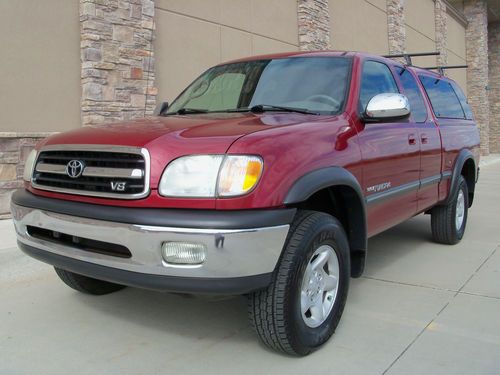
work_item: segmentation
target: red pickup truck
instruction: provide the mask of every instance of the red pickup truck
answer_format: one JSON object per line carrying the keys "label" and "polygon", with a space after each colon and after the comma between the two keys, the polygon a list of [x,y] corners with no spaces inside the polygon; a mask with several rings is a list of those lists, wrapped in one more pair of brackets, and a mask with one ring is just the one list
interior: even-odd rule
{"label": "red pickup truck", "polygon": [[364,270],[368,238],[421,213],[431,214],[432,237],[439,243],[454,244],[462,239],[478,176],[479,134],[463,92],[456,83],[442,75],[377,56],[352,52],[302,52],[253,57],[218,65],[201,74],[169,107],[165,102],[155,117],[108,125],[87,127],[50,137],[39,144],[26,161],[25,188],[14,193],[11,206],[20,249],[29,255],[54,266],[59,277],[72,288],[89,294],[105,294],[129,286],[184,293],[248,294],[250,319],[259,337],[271,348],[294,355],[306,355],[328,340],[339,322],[346,300],[350,277],[359,277]]}

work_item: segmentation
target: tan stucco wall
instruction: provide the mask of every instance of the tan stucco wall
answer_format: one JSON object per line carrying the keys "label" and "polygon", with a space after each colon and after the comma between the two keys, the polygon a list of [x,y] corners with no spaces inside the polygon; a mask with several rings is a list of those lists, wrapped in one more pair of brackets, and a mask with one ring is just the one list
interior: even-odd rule
{"label": "tan stucco wall", "polygon": [[[406,39],[407,52],[431,52],[436,50],[435,37],[434,4],[434,0],[405,0]],[[465,65],[465,26],[448,13],[447,22],[448,65]],[[457,69],[455,70],[447,70],[446,74],[453,79],[466,91],[466,69]],[[420,66],[436,66],[437,62],[435,57],[422,57],[413,59],[414,64]]]}
{"label": "tan stucco wall", "polygon": [[0,71],[0,132],[41,132],[65,130],[80,127],[80,45],[79,2],[75,0],[1,0],[0,5],[0,44],[1,48]]}
{"label": "tan stucco wall", "polygon": [[338,50],[353,50],[362,51],[379,54],[388,54],[388,48],[386,0],[330,0],[329,4],[331,19],[331,32],[332,48]]}
{"label": "tan stucco wall", "polygon": [[[466,65],[465,36],[465,26],[449,14],[448,15],[448,65]],[[458,83],[464,92],[467,90],[466,69],[453,69],[447,71],[447,75]]]}
{"label": "tan stucco wall", "polygon": [[190,82],[206,69],[221,62],[246,56],[284,51],[294,51],[298,49],[297,2],[290,0],[207,0],[203,1],[189,0],[182,1],[174,0],[156,0],[156,38],[155,42],[156,60],[156,85],[159,90],[158,100],[171,102]]}
{"label": "tan stucco wall", "polygon": [[[406,43],[407,51],[411,53],[428,52],[436,52],[435,35],[434,0],[405,0],[405,7],[406,37]],[[432,56],[430,57],[421,57],[413,58],[413,63],[418,66],[436,66],[436,57]]]}

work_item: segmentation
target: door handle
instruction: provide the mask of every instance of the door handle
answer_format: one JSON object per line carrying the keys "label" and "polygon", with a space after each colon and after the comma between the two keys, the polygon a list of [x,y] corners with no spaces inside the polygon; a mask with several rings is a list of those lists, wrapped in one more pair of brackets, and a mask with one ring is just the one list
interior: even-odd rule
{"label": "door handle", "polygon": [[415,134],[409,134],[408,137],[408,143],[411,145],[416,145],[416,139]]}
{"label": "door handle", "polygon": [[428,142],[428,136],[424,133],[422,134],[421,135],[421,143],[423,144],[427,144]]}

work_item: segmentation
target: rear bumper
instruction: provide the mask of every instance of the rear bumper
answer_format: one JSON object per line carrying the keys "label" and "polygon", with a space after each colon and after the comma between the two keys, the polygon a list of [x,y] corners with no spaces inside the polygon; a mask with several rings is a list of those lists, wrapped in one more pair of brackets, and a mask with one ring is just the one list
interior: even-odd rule
{"label": "rear bumper", "polygon": [[[269,284],[271,275],[279,259],[295,211],[286,209],[280,210],[243,211],[233,212],[183,210],[141,209],[109,207],[58,200],[36,196],[25,191],[18,191],[12,197],[11,208],[20,248],[29,255],[60,268],[91,277],[121,284],[157,290],[192,293],[241,294],[264,287]],[[129,259],[91,251],[66,243],[31,236],[28,232],[28,227],[34,227],[87,239],[125,246],[132,253]],[[185,241],[205,244],[207,251],[206,261],[200,265],[175,265],[166,263],[161,256],[161,244],[168,241],[179,242]],[[181,221],[182,226],[172,225]]]}

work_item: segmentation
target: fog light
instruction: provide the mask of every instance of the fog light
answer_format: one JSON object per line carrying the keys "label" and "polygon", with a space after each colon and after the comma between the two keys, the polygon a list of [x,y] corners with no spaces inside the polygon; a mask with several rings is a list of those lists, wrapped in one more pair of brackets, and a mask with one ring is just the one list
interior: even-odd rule
{"label": "fog light", "polygon": [[164,242],[162,245],[162,254],[164,261],[168,263],[175,264],[194,265],[203,263],[205,261],[207,249],[205,245],[203,244],[180,242]]}

